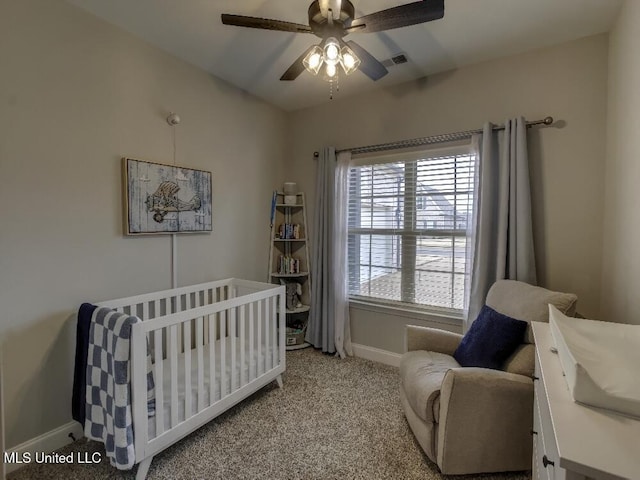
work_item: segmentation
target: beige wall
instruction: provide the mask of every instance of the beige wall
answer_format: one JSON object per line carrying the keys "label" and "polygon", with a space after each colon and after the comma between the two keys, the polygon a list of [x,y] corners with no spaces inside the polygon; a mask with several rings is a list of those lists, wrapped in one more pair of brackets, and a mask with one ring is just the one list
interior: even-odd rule
{"label": "beige wall", "polygon": [[637,52],[640,41],[640,1],[625,1],[616,24],[610,35],[606,171],[605,190],[603,268],[602,286],[603,296],[602,320],[640,324],[640,258],[638,254],[640,233],[640,216],[638,212],[640,197],[638,182],[640,177],[640,57]]}
{"label": "beige wall", "polygon": [[[600,309],[604,160],[608,38],[604,34],[521,55],[478,64],[383,90],[341,100],[339,96],[325,105],[295,112],[289,116],[290,147],[288,180],[297,181],[313,203],[315,171],[313,152],[327,145],[345,148],[478,128],[487,120],[500,124],[505,118],[521,115],[532,120],[551,115],[560,120],[561,128],[532,129],[529,138],[532,181],[535,242],[540,283],[550,288],[578,293],[580,313],[597,316]],[[352,309],[354,342],[400,352],[402,344],[402,327],[408,320]]]}
{"label": "beige wall", "polygon": [[183,285],[231,276],[262,280],[265,276],[269,239],[268,221],[271,192],[282,181],[286,122],[284,113],[129,35],[60,0],[1,0],[0,15],[0,211],[0,323],[5,333],[4,370],[5,429],[8,448],[69,422],[76,321],[69,318],[82,301],[96,301],[170,288],[170,237],[127,238],[122,235],[121,156],[171,163],[172,157],[171,129],[164,120],[172,109],[180,114],[183,123],[177,127],[177,163],[213,171],[214,233],[178,237],[179,283]]}

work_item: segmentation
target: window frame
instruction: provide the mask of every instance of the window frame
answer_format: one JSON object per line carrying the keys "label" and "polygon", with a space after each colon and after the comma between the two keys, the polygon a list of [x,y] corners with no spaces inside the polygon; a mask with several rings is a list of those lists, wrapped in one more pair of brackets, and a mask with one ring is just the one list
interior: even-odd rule
{"label": "window frame", "polygon": [[[350,167],[362,167],[393,163],[404,163],[403,224],[402,228],[391,231],[387,228],[348,228],[348,235],[376,235],[399,236],[401,240],[401,261],[400,265],[401,285],[400,292],[401,300],[396,300],[348,293],[350,302],[355,306],[379,307],[382,311],[389,309],[410,314],[430,315],[459,321],[463,320],[464,310],[425,304],[415,303],[416,242],[419,237],[437,237],[451,239],[453,243],[452,260],[452,270],[447,274],[455,275],[455,238],[469,238],[468,230],[473,227],[469,223],[465,229],[456,228],[456,218],[452,229],[426,228],[418,228],[416,221],[418,209],[418,197],[428,197],[427,193],[417,193],[417,161],[433,158],[475,156],[471,190],[459,191],[455,188],[455,179],[453,193],[475,195],[477,191],[478,164],[477,151],[470,139],[467,143],[444,147],[412,149],[393,153],[353,156]],[[352,255],[361,256],[351,251],[353,247],[348,245],[348,260]],[[476,213],[472,212],[468,221],[472,223]],[[477,201],[475,197],[470,204],[477,208]],[[358,193],[361,186],[361,181],[356,184]],[[351,185],[351,169],[347,180]],[[471,272],[464,271],[465,278]],[[408,165],[414,167],[408,169]]]}

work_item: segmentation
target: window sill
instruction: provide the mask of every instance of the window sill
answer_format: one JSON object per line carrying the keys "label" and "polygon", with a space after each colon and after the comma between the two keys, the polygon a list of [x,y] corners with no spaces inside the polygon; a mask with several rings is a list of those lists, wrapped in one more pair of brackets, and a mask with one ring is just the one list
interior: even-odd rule
{"label": "window sill", "polygon": [[446,313],[438,311],[415,308],[417,309],[408,308],[403,306],[374,302],[351,298],[348,305],[352,308],[390,315],[414,319],[436,323],[455,326],[461,326],[463,322],[463,317],[454,313]]}

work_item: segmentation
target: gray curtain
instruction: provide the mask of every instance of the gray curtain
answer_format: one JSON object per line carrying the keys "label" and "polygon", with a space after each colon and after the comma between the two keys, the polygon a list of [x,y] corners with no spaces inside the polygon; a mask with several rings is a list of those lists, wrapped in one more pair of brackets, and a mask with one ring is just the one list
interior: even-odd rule
{"label": "gray curtain", "polygon": [[493,131],[491,123],[485,124],[482,135],[474,139],[478,146],[480,155],[479,162],[478,199],[476,210],[474,251],[469,304],[465,331],[476,318],[485,301],[488,290],[495,281],[501,279],[510,279],[522,281],[533,285],[537,284],[533,240],[530,187],[526,132],[526,122],[522,117],[506,121],[504,131]]}
{"label": "gray curtain", "polygon": [[329,147],[322,150],[318,159],[317,169],[316,194],[312,235],[311,282],[311,305],[308,327],[305,340],[326,353],[337,353],[342,357],[352,354],[351,348],[348,303],[346,250],[347,252],[347,205],[349,153],[343,152],[337,160],[334,147]]}

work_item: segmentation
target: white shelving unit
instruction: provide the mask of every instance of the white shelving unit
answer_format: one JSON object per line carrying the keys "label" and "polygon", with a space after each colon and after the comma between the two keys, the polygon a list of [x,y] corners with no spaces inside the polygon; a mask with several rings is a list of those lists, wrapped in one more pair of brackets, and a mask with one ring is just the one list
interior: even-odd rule
{"label": "white shelving unit", "polygon": [[269,266],[269,283],[279,284],[283,281],[288,282],[296,282],[300,284],[302,293],[300,299],[302,306],[287,310],[287,350],[293,350],[307,347],[311,345],[303,341],[308,322],[310,307],[310,289],[309,256],[307,240],[307,224],[305,200],[304,192],[295,194],[296,204],[285,203],[285,192],[275,192],[275,201],[273,206],[270,239]]}

